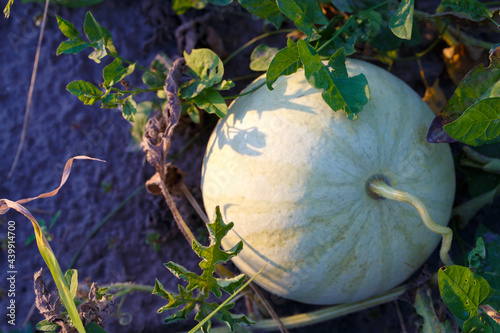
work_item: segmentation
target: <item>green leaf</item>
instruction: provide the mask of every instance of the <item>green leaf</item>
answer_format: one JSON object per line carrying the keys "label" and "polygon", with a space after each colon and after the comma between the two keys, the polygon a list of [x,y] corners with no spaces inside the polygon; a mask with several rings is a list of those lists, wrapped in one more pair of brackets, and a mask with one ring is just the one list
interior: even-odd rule
{"label": "green leaf", "polygon": [[226,225],[223,223],[219,208],[216,208],[216,218],[214,222],[207,225],[209,232],[210,245],[205,247],[196,241],[193,241],[193,249],[202,260],[199,265],[203,269],[203,273],[201,277],[203,281],[198,287],[203,295],[208,296],[210,290],[216,297],[220,298],[222,294],[219,288],[228,288],[232,291],[232,284],[238,284],[234,290],[243,283],[243,279],[241,276],[236,280],[215,279],[213,275],[216,265],[224,263],[228,261],[239,253],[243,249],[243,244],[240,240],[234,247],[227,251],[221,250],[221,240],[234,225],[232,222]]}
{"label": "green leaf", "polygon": [[238,0],[241,6],[251,13],[272,23],[277,30],[280,27],[283,19],[283,16],[275,0]]}
{"label": "green leaf", "polygon": [[264,44],[260,44],[252,52],[250,58],[250,64],[249,66],[251,70],[256,71],[267,71],[271,62],[271,61],[278,51],[277,48],[270,47]]}
{"label": "green leaf", "polygon": [[120,59],[116,58],[113,62],[109,64],[103,69],[104,87],[108,88],[119,82],[127,76],[133,73],[135,69],[135,63],[130,65],[126,69]]}
{"label": "green leaf", "polygon": [[208,0],[208,2],[214,5],[221,6],[226,6],[232,3],[233,0]]}
{"label": "green leaf", "polygon": [[97,63],[100,63],[101,61],[107,54],[105,46],[103,40],[99,40],[95,42],[90,45],[94,48],[94,50],[88,57],[93,60]]}
{"label": "green leaf", "polygon": [[64,275],[64,277],[70,289],[70,295],[74,298],[75,298],[78,288],[78,273],[76,269],[69,269]]}
{"label": "green leaf", "polygon": [[470,71],[460,82],[454,93],[445,106],[439,116],[443,119],[445,123],[449,123],[459,118],[470,106],[474,104],[483,97],[500,97],[499,95],[488,95],[487,92],[492,91],[494,86],[500,81],[500,47],[496,47],[490,54],[490,63],[488,67],[485,67],[482,63]]}
{"label": "green leaf", "polygon": [[123,104],[123,109],[122,114],[125,119],[131,122],[134,122],[136,112],[137,112],[136,106],[136,102],[133,100],[132,96],[129,96],[125,101]]}
{"label": "green leaf", "polygon": [[443,0],[440,5],[444,7],[449,7],[453,10],[457,12],[469,14],[473,20],[480,20],[486,18],[491,18],[493,15],[491,11],[482,3],[476,0]]}
{"label": "green leaf", "polygon": [[12,4],[13,6],[14,0],[9,0],[4,8],[3,13],[5,18],[9,18],[10,14],[10,11]]}
{"label": "green leaf", "polygon": [[331,75],[335,78],[348,77],[348,74],[347,69],[345,64],[346,58],[345,50],[342,48],[338,50],[330,57],[328,64],[331,70]]}
{"label": "green leaf", "polygon": [[413,18],[414,8],[414,0],[402,0],[395,13],[390,19],[389,26],[393,33],[398,37],[402,39],[410,40],[412,35]]}
{"label": "green leaf", "polygon": [[470,145],[475,146],[490,143],[500,142],[500,97],[499,97],[480,100],[467,109],[457,120],[443,127],[447,134],[454,139]]}
{"label": "green leaf", "polygon": [[204,89],[212,86],[220,82],[224,74],[224,69],[223,64],[219,57],[212,51],[208,49],[195,49],[188,55],[185,51],[184,56],[187,65],[191,70],[191,74],[195,79],[191,84],[184,88],[181,94],[188,98],[192,98],[199,94]]}
{"label": "green leaf", "polygon": [[181,104],[181,113],[183,114],[187,113],[191,119],[194,123],[200,123],[200,115],[199,110],[194,101],[191,100]]}
{"label": "green leaf", "polygon": [[465,321],[463,327],[464,325],[464,332],[467,333],[477,333],[475,332],[482,333],[492,333],[496,332],[494,330],[483,315],[479,316],[474,316]]}
{"label": "green leaf", "polygon": [[57,50],[56,55],[65,54],[76,54],[80,52],[90,46],[90,44],[82,40],[77,40],[73,41],[70,40],[66,41],[62,41]]}
{"label": "green leaf", "polygon": [[140,151],[140,145],[142,141],[146,125],[150,115],[153,111],[153,101],[143,101],[137,105],[137,111],[134,118],[134,121],[130,130],[131,135],[133,142],[134,148]]}
{"label": "green leaf", "polygon": [[215,88],[207,88],[196,95],[193,99],[199,108],[205,110],[209,113],[214,113],[221,118],[225,117],[227,114],[227,109],[228,111],[227,105],[224,99],[220,94]]}
{"label": "green leaf", "polygon": [[365,42],[369,42],[377,36],[381,32],[384,21],[382,16],[379,12],[372,10],[368,10],[359,13],[356,17],[355,20],[348,24],[344,30],[338,37],[334,39],[333,44],[336,50],[341,48],[345,48],[345,53],[348,55],[355,53],[355,48],[356,43]]}
{"label": "green leaf", "polygon": [[300,59],[297,45],[289,38],[287,42],[287,47],[277,52],[275,56],[272,60],[267,71],[266,76],[266,83],[269,90],[273,90],[272,86],[275,81],[281,76],[285,75],[290,75],[296,72],[302,65]]}
{"label": "green leaf", "polygon": [[476,239],[476,246],[469,252],[468,256],[469,268],[473,268],[476,269],[481,265],[481,261],[485,259],[486,255],[486,251],[484,241],[482,237],[480,237]]}
{"label": "green leaf", "polygon": [[[354,119],[357,113],[361,111],[363,107],[367,102],[369,97],[369,93],[368,84],[365,76],[361,74],[353,77],[334,77],[330,71],[321,61],[318,54],[308,43],[303,40],[299,40],[297,44],[302,64],[303,64],[306,78],[311,85],[317,89],[323,90],[322,96],[324,100],[334,111],[343,110],[347,113],[349,119]],[[341,54],[336,56],[342,56]]]}
{"label": "green leaf", "polygon": [[188,10],[192,8],[197,9],[201,9],[205,8],[208,2],[207,0],[174,0],[172,6],[177,15],[181,15],[185,13]]}
{"label": "green leaf", "polygon": [[497,195],[500,195],[500,184],[493,189],[481,194],[462,204],[453,208],[453,216],[458,216],[460,223],[459,225],[461,228],[466,226],[471,219],[484,207],[493,203],[493,201]]}
{"label": "green leaf", "polygon": [[491,289],[487,281],[483,278],[479,276],[475,276],[469,268],[454,265],[441,268],[438,273],[439,287],[442,299],[455,317],[461,321],[465,321],[469,318],[479,314],[478,306],[490,295]]}
{"label": "green leaf", "polygon": [[414,307],[416,311],[423,319],[423,324],[418,328],[418,332],[433,333],[439,333],[452,332],[453,324],[449,321],[441,322],[436,314],[433,303],[430,290],[429,288],[418,288],[416,293]]}
{"label": "green leaf", "polygon": [[169,302],[173,300],[174,298],[171,293],[167,292],[164,288],[160,281],[157,279],[155,279],[155,283],[154,288],[152,294],[155,295],[156,295],[168,300]]}
{"label": "green leaf", "polygon": [[93,43],[99,40],[103,39],[104,35],[99,24],[98,23],[95,19],[91,12],[90,11],[86,13],[84,24],[84,31],[89,41]]}
{"label": "green leaf", "polygon": [[105,333],[107,332],[96,323],[94,322],[90,322],[85,328],[85,332],[88,333]]}
{"label": "green leaf", "polygon": [[103,38],[102,38],[104,46],[105,46],[109,53],[109,54],[116,55],[117,55],[117,51],[114,45],[111,34],[107,28],[103,27],[101,27],[101,30],[103,34]]}
{"label": "green leaf", "polygon": [[91,105],[100,99],[103,94],[103,92],[91,83],[82,80],[78,80],[69,83],[66,88],[70,93],[76,96],[83,102],[87,105]]}
{"label": "green leaf", "polygon": [[317,29],[315,24],[325,25],[329,22],[324,15],[318,3],[314,0],[277,0],[278,6],[282,13],[295,23],[296,26],[310,38],[317,37]]}
{"label": "green leaf", "polygon": [[216,87],[217,90],[221,91],[228,90],[234,87],[235,84],[234,83],[232,80],[223,80],[223,81],[219,83]]}
{"label": "green leaf", "polygon": [[36,324],[36,329],[45,332],[55,332],[59,330],[60,328],[59,324],[51,323],[47,320],[43,320]]}
{"label": "green leaf", "polygon": [[78,38],[81,34],[75,27],[73,24],[57,15],[56,16],[58,26],[63,35],[67,37],[71,40],[74,40]]}
{"label": "green leaf", "polygon": [[482,225],[480,225],[477,231],[476,237],[484,239],[485,254],[485,258],[481,262],[478,268],[477,272],[483,277],[487,280],[491,287],[496,290],[500,290],[500,236]]}

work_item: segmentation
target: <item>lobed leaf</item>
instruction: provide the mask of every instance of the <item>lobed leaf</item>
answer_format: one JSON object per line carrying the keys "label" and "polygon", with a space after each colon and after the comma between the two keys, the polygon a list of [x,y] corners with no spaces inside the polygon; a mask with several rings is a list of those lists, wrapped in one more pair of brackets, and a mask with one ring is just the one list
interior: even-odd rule
{"label": "lobed leaf", "polygon": [[238,0],[241,6],[252,14],[265,19],[270,22],[278,29],[281,25],[283,18],[283,16],[275,0]]}
{"label": "lobed leaf", "polygon": [[276,0],[279,8],[282,13],[295,23],[296,26],[310,38],[318,37],[317,32],[316,24],[323,25],[328,24],[328,21],[322,11],[321,8],[315,0]]}
{"label": "lobed leaf", "polygon": [[441,268],[438,273],[439,287],[442,299],[455,317],[461,321],[465,321],[473,316],[478,315],[479,311],[478,308],[490,294],[491,289],[488,283],[484,278],[477,276],[468,268],[454,265]]}
{"label": "lobed leaf", "polygon": [[306,78],[311,85],[317,89],[323,90],[322,95],[323,99],[334,111],[343,110],[347,113],[349,119],[354,119],[357,113],[361,111],[363,107],[368,101],[369,95],[368,83],[363,73],[353,77],[342,77],[345,72],[338,63],[338,59],[342,59],[342,53],[337,54],[332,61],[336,66],[338,77],[335,77],[327,67],[323,64],[315,50],[306,41],[300,40],[297,43],[301,62],[303,65]]}
{"label": "lobed leaf", "polygon": [[266,83],[269,90],[273,90],[272,86],[275,81],[281,76],[285,75],[290,75],[294,73],[300,68],[302,67],[297,46],[290,38],[287,42],[287,47],[277,52],[273,59],[271,61],[266,74]]}
{"label": "lobed leaf", "polygon": [[393,33],[398,37],[402,39],[410,40],[412,35],[413,24],[414,4],[414,0],[402,0],[395,13],[390,19],[389,26]]}

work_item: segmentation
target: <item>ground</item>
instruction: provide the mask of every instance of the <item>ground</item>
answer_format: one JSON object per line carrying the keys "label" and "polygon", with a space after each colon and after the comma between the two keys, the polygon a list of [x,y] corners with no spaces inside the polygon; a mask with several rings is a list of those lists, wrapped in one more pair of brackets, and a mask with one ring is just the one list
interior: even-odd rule
{"label": "ground", "polygon": [[[52,246],[63,269],[67,268],[80,247],[98,224],[153,175],[153,170],[146,161],[143,152],[131,147],[130,125],[118,111],[86,106],[65,90],[66,85],[73,80],[85,80],[97,84],[101,81],[103,64],[99,65],[87,58],[85,54],[56,56],[56,49],[65,38],[57,28],[55,14],[67,19],[81,29],[87,8],[70,9],[54,5],[50,7],[40,58],[29,124],[20,158],[12,177],[8,177],[21,136],[28,92],[39,31],[34,22],[44,11],[41,3],[24,4],[16,0],[10,19],[1,19],[0,86],[0,143],[2,162],[0,166],[0,198],[15,200],[34,196],[55,188],[59,183],[64,162],[71,156],[86,155],[101,159],[107,162],[76,161],[68,181],[56,197],[35,201],[26,206],[37,218],[49,222],[59,209],[61,214],[51,231],[53,235]],[[156,277],[167,289],[174,290],[179,282],[162,264],[169,261],[180,263],[193,270],[197,269],[198,259],[173,224],[172,218],[162,198],[153,196],[142,189],[102,226],[83,248],[81,255],[75,263],[81,283],[86,279],[102,284],[125,282],[153,285]],[[146,66],[160,51],[175,59],[180,56],[175,31],[179,25],[205,13],[193,11],[179,18],[170,10],[170,2],[161,0],[135,1],[106,0],[90,9],[99,23],[109,29],[122,56]],[[0,236],[5,237],[8,221],[15,221],[16,245],[15,280],[16,330],[28,322],[33,325],[43,318],[34,307],[33,274],[45,265],[34,243],[24,244],[33,232],[30,222],[19,214],[12,211],[0,217]],[[417,318],[409,301],[412,295],[406,295],[404,299],[292,332],[401,332],[403,324],[408,332],[415,331]],[[164,300],[148,293],[135,293],[125,297],[119,308],[109,319],[106,325],[107,332],[169,332],[185,331],[194,326],[193,321],[166,327],[162,322],[164,315],[157,315],[156,310],[165,304]],[[240,13],[226,16],[224,10],[211,8],[208,24],[221,36],[225,51],[230,53],[263,31],[263,23]],[[201,201],[199,188],[202,157],[209,131],[205,131],[175,163],[187,174],[186,184],[196,198]],[[393,71],[423,96],[424,90],[416,62],[395,65]],[[270,296],[270,303],[280,315],[288,315],[320,308],[296,303]],[[227,77],[234,77],[251,74],[247,67],[251,47],[226,66]],[[191,136],[200,130],[196,126],[188,125],[178,128],[171,153],[179,152]],[[204,227],[185,198],[176,198],[181,212],[194,230]],[[443,71],[439,55],[432,54],[422,60],[430,82]],[[4,252],[0,274],[0,308],[5,309],[9,300]],[[498,208],[491,208],[474,219],[475,225],[498,215]],[[147,241],[149,233],[159,233],[163,240],[157,252]],[[282,36],[266,39],[267,44],[283,46],[286,40]],[[459,175],[458,198],[466,197],[463,177]],[[4,317],[0,319],[0,328],[7,332],[14,328]],[[437,268],[437,258],[434,254],[427,266],[431,272]],[[140,75],[134,75],[129,79],[132,85],[142,85]],[[448,97],[453,87],[449,81],[443,85]],[[240,90],[248,80],[238,84],[233,93]],[[241,301],[236,310],[247,311]],[[433,11],[432,1],[422,3]],[[153,98],[149,94],[142,99]]]}

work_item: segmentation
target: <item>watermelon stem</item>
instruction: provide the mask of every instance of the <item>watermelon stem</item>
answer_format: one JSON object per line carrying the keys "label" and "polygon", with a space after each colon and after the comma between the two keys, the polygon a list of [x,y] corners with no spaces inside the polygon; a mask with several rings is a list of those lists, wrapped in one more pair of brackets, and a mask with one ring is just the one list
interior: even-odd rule
{"label": "watermelon stem", "polygon": [[384,198],[408,203],[414,206],[417,210],[421,217],[423,222],[428,229],[436,233],[441,234],[442,238],[442,243],[440,251],[440,259],[446,266],[453,265],[453,262],[449,256],[449,251],[451,247],[453,235],[452,230],[445,226],[440,225],[434,222],[423,202],[413,195],[409,193],[395,189],[387,184],[384,179],[379,177],[370,181],[369,185],[370,191],[380,197]]}

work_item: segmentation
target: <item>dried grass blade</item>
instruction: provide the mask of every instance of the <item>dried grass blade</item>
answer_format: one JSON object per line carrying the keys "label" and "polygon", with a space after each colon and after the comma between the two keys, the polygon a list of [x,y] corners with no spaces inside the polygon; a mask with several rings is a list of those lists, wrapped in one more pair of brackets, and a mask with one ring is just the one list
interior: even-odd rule
{"label": "dried grass blade", "polygon": [[72,296],[71,297],[70,289],[65,279],[59,264],[47,240],[44,235],[40,226],[37,221],[27,209],[18,203],[5,199],[1,199],[0,204],[4,205],[17,211],[22,214],[30,220],[33,226],[37,245],[40,253],[50,271],[59,292],[61,300],[67,311],[75,327],[79,333],[85,333],[85,330]]}
{"label": "dried grass blade", "polygon": [[77,156],[70,159],[66,162],[60,184],[55,190],[41,194],[36,197],[26,199],[22,199],[15,202],[7,199],[0,199],[0,215],[4,214],[11,208],[22,214],[30,220],[33,226],[37,245],[40,253],[50,271],[58,289],[62,303],[66,308],[75,328],[81,333],[85,333],[85,329],[81,320],[69,288],[56,257],[51,248],[49,243],[44,235],[42,230],[36,219],[32,215],[22,204],[29,202],[36,199],[51,197],[55,195],[65,183],[69,177],[73,161],[76,159],[81,159],[94,160],[104,162],[104,161],[86,156]]}

